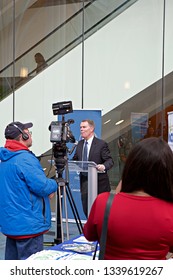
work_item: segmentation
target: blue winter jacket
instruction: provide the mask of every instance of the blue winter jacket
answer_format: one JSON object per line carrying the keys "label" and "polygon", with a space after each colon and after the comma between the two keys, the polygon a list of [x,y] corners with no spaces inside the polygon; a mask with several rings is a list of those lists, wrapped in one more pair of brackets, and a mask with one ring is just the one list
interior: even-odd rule
{"label": "blue winter jacket", "polygon": [[39,161],[33,153],[26,150],[22,150],[13,152],[5,148],[0,148],[0,225],[2,233],[7,235],[18,236],[37,234],[49,229],[51,225],[51,212],[49,199],[48,195],[56,191],[57,189],[57,184],[55,180],[47,178],[43,170]]}

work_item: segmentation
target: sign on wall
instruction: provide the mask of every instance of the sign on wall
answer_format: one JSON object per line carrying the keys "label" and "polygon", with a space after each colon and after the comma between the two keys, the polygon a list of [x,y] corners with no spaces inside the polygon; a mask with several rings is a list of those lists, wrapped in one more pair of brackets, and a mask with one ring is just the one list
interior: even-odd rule
{"label": "sign on wall", "polygon": [[147,131],[148,125],[148,113],[138,113],[132,112],[131,115],[131,120],[132,136],[132,140],[134,144],[142,139],[144,139],[143,138]]}
{"label": "sign on wall", "polygon": [[167,113],[168,115],[168,143],[170,147],[172,150],[173,152],[173,111]]}

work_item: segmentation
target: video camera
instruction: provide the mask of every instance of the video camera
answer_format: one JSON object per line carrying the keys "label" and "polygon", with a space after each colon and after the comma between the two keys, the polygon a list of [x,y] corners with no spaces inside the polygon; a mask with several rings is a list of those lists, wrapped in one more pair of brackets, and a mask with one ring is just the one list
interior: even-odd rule
{"label": "video camera", "polygon": [[50,140],[53,144],[53,153],[55,162],[55,166],[58,174],[59,175],[58,177],[62,178],[62,173],[64,169],[67,162],[67,153],[68,149],[66,145],[67,142],[75,143],[76,141],[70,128],[70,124],[74,124],[74,120],[72,119],[65,121],[64,114],[67,114],[73,112],[72,103],[71,101],[63,101],[65,102],[60,102],[52,104],[53,114],[56,115],[62,115],[62,120],[60,121],[52,121],[49,127],[50,132]]}

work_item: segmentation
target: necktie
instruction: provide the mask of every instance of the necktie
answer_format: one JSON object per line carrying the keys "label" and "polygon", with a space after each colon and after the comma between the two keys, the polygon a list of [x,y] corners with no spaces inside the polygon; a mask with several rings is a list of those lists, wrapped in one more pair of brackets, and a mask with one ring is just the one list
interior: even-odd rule
{"label": "necktie", "polygon": [[84,144],[83,157],[83,161],[87,161],[87,156],[88,146],[87,148],[88,143],[86,140]]}
{"label": "necktie", "polygon": [[[84,144],[83,155],[83,161],[87,161],[87,154],[88,146],[87,148],[88,143],[86,140]],[[83,169],[86,170],[87,170],[87,164],[83,164]]]}

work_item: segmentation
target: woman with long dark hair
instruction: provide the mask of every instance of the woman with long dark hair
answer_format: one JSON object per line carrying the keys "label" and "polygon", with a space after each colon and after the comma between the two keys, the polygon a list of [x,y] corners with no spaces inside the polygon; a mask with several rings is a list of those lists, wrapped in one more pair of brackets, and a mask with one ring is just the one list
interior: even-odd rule
{"label": "woman with long dark hair", "polygon": [[[167,142],[159,138],[153,137],[137,142],[129,154],[125,164],[122,176],[121,188],[120,192],[115,195],[110,212],[108,223],[105,259],[118,259],[122,260],[127,259],[136,259],[157,260],[166,259],[168,252],[173,252],[173,153]],[[93,205],[87,222],[84,227],[84,235],[90,241],[99,241],[102,227],[105,208],[109,192],[98,195]]]}

